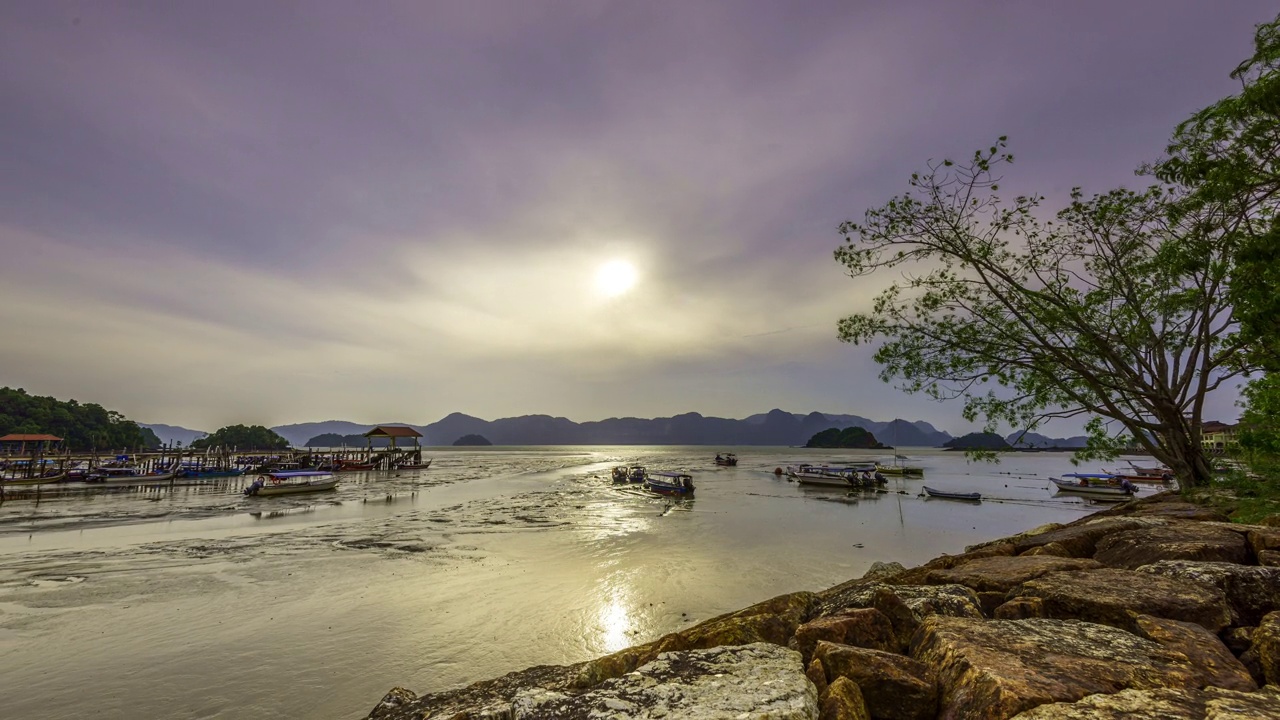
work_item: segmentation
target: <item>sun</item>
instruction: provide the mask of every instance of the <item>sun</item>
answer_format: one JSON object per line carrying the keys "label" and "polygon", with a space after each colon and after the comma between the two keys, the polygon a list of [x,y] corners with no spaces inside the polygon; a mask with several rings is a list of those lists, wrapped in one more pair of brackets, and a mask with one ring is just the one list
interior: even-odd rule
{"label": "sun", "polygon": [[614,297],[624,294],[634,287],[638,279],[638,273],[636,268],[631,262],[624,260],[612,260],[601,265],[597,270],[595,276],[595,287],[598,292],[607,297]]}

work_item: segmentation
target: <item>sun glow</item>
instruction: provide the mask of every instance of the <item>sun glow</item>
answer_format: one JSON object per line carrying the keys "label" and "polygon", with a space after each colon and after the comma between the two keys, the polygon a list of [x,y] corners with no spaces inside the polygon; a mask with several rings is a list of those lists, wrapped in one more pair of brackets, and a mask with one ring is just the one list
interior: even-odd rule
{"label": "sun glow", "polygon": [[598,269],[595,276],[595,287],[598,292],[607,297],[616,297],[629,291],[635,286],[638,279],[638,273],[636,267],[631,263],[625,260],[612,260],[601,265]]}

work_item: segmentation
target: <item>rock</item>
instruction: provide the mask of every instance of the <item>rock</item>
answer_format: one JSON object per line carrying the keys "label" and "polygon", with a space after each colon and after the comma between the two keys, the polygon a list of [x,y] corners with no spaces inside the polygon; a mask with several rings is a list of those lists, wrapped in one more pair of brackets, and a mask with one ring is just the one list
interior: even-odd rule
{"label": "rock", "polygon": [[797,628],[794,637],[789,646],[801,652],[806,661],[811,659],[817,643],[823,641],[893,652],[899,646],[892,623],[885,615],[875,608],[844,609],[840,614],[816,619]]}
{"label": "rock", "polygon": [[380,718],[391,717],[396,711],[418,699],[417,693],[401,687],[393,687],[384,697],[368,716],[369,720],[379,720]]}
{"label": "rock", "polygon": [[1221,512],[1201,505],[1185,502],[1170,502],[1166,501],[1143,506],[1136,507],[1130,515],[1136,517],[1155,517],[1186,520],[1191,521],[1205,521],[1228,522],[1229,518]]}
{"label": "rock", "polygon": [[871,720],[867,709],[864,698],[858,685],[848,678],[838,677],[829,687],[820,704],[820,720]]}
{"label": "rock", "polygon": [[1015,554],[1015,544],[1009,540],[1001,540],[980,545],[973,549],[958,555],[942,555],[919,567],[909,569],[890,578],[893,585],[912,585],[925,584],[928,574],[933,571],[949,569],[963,565],[973,560],[983,558],[995,556],[1007,556]]}
{"label": "rock", "polygon": [[1177,560],[1164,560],[1138,568],[1139,572],[1184,579],[1215,586],[1224,592],[1235,616],[1231,625],[1256,626],[1261,618],[1268,613],[1280,609],[1280,569],[1219,562],[1201,562]]}
{"label": "rock", "polygon": [[1186,656],[1202,675],[1203,681],[1197,685],[1211,686],[1247,692],[1256,690],[1257,686],[1246,668],[1217,637],[1197,624],[1147,616],[1137,616],[1135,625],[1139,635]]}
{"label": "rock", "polygon": [[662,652],[667,652],[766,642],[785,646],[794,634],[797,627],[811,615],[816,596],[808,592],[799,592],[776,597],[736,612],[715,617],[682,631],[670,634],[650,643],[633,647],[583,663],[573,686],[579,688],[591,687],[605,680],[621,676],[654,659]]}
{"label": "rock", "polygon": [[1256,554],[1257,558],[1258,564],[1262,566],[1275,567],[1280,567],[1280,551],[1274,550],[1264,550]]}
{"label": "rock", "polygon": [[823,599],[821,615],[834,615],[846,608],[876,608],[891,621],[898,642],[897,650],[905,650],[921,619],[930,615],[939,614],[979,618],[984,616],[977,596],[969,589],[959,585],[936,586],[889,585],[875,583],[845,587],[843,592]]}
{"label": "rock", "polygon": [[1041,597],[1020,597],[1008,601],[997,608],[993,614],[994,619],[1014,620],[1046,617]]}
{"label": "rock", "polygon": [[976,559],[954,569],[933,571],[928,575],[928,582],[935,585],[951,584],[962,585],[979,592],[991,591],[1003,594],[1027,581],[1050,573],[1071,570],[1083,570],[1101,567],[1099,563],[1093,560],[1064,557],[1022,555],[1018,556],[998,556]]}
{"label": "rock", "polygon": [[1094,693],[1115,693],[1125,689],[1176,688],[1195,685],[1201,677],[1186,657],[1149,640],[1112,627],[1079,621],[1042,619],[981,621],[964,618],[935,616],[925,620],[913,641],[912,656],[935,669],[939,677],[942,707],[939,717],[1002,720],[1045,703],[1072,702]]}
{"label": "rock", "polygon": [[1265,690],[1261,692],[1244,692],[1212,688],[1201,690],[1187,689],[1126,690],[1113,694],[1090,695],[1075,703],[1056,703],[1043,705],[1015,716],[1014,720],[1163,720],[1167,719],[1222,720],[1280,720],[1280,694]]}
{"label": "rock", "polygon": [[539,688],[518,693],[512,703],[511,720],[582,720],[619,717],[631,720],[670,719],[706,720],[732,718],[747,720],[814,720],[818,717],[817,692],[805,675],[799,653],[770,643],[756,643],[748,645],[663,653],[631,674],[609,680],[588,691],[575,695]]}
{"label": "rock", "polygon": [[1045,555],[1059,557],[1072,557],[1071,553],[1068,549],[1066,545],[1058,542],[1051,542],[1044,545],[1034,547],[1021,553],[1022,556],[1028,556]]}
{"label": "rock", "polygon": [[1196,689],[1161,689],[1139,690],[1128,689],[1112,694],[1096,694],[1087,696],[1076,702],[1061,702],[1042,705],[1014,716],[1014,720],[1199,720],[1204,718],[1206,696],[1204,692]]}
{"label": "rock", "polygon": [[1220,528],[1193,523],[1179,523],[1171,525],[1130,530],[1110,535],[1098,542],[1094,559],[1108,566],[1132,569],[1164,560],[1185,560],[1239,563],[1246,563],[1249,555],[1244,537],[1238,533]]}
{"label": "rock", "polygon": [[1272,612],[1264,617],[1252,635],[1252,642],[1251,651],[1255,652],[1260,669],[1267,683],[1274,685],[1280,685],[1280,612]]}
{"label": "rock", "polygon": [[1150,524],[1139,519],[1106,517],[1092,520],[1081,524],[1071,525],[1033,535],[1014,537],[1015,553],[1020,555],[1034,548],[1051,544],[1055,544],[1070,557],[1087,558],[1094,556],[1097,541],[1101,538],[1117,532],[1146,527]]}
{"label": "rock", "polygon": [[1258,524],[1268,527],[1280,527],[1280,514],[1272,514],[1263,518]]}
{"label": "rock", "polygon": [[897,562],[890,562],[876,561],[871,566],[863,575],[861,579],[873,580],[882,579],[896,575],[905,571],[906,569],[903,565]]}
{"label": "rock", "polygon": [[1132,628],[1134,615],[1141,614],[1195,622],[1215,633],[1230,624],[1231,614],[1224,593],[1217,588],[1192,581],[1121,569],[1105,569],[1061,572],[1028,581],[1010,592],[1010,600],[1019,597],[1040,597],[1047,618],[1076,619],[1126,629]]}
{"label": "rock", "polygon": [[510,718],[511,699],[521,692],[533,688],[567,689],[584,664],[569,666],[536,666],[485,681],[478,682],[464,688],[414,697],[412,692],[393,693],[400,697],[388,704],[380,703],[368,717],[372,720],[419,720],[425,717],[447,719],[458,717],[479,720],[486,718]]}
{"label": "rock", "polygon": [[829,683],[834,684],[838,678],[846,678],[858,685],[870,715],[878,720],[931,720],[937,715],[937,695],[936,680],[932,671],[928,666],[902,655],[820,641],[815,651],[815,658],[821,662]]}
{"label": "rock", "polygon": [[1232,653],[1238,657],[1250,648],[1252,641],[1252,635],[1257,627],[1240,627],[1230,628],[1220,633],[1220,638]]}
{"label": "rock", "polygon": [[810,681],[814,684],[820,699],[827,692],[828,684],[825,676],[825,672],[820,661],[815,659],[810,662],[806,668],[806,675]]}
{"label": "rock", "polygon": [[1006,592],[992,591],[980,591],[976,593],[981,609],[985,617],[993,617],[995,610],[1005,602],[1006,596]]}
{"label": "rock", "polygon": [[1242,665],[1246,668],[1250,675],[1259,686],[1263,686],[1267,682],[1259,660],[1257,650],[1251,646],[1239,656]]}

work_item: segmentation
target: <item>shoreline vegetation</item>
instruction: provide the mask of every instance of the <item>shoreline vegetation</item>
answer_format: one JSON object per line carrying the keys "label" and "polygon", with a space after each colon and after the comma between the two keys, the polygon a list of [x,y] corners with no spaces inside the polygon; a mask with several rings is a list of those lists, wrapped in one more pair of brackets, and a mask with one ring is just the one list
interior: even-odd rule
{"label": "shoreline vegetation", "polygon": [[1216,708],[1230,707],[1237,717],[1280,718],[1280,513],[1253,524],[1228,523],[1228,503],[1191,502],[1174,492],[1167,492],[1120,505],[1065,524],[1052,524],[970,547],[958,555],[943,555],[915,568],[877,562],[861,577],[821,591],[786,594],[606,656],[568,666],[538,666],[460,688],[421,696],[396,686],[371,710],[367,720],[404,720],[431,717],[577,718],[612,716],[629,717],[905,718],[979,717],[993,719],[1116,718],[1141,709],[1172,718],[1218,717]]}

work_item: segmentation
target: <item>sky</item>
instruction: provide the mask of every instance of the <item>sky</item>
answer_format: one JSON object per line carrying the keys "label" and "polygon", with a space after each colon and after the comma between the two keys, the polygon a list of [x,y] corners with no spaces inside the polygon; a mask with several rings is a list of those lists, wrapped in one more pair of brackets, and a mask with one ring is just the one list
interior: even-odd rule
{"label": "sky", "polygon": [[[833,258],[839,226],[907,189],[906,179],[929,158],[962,157],[1006,134],[1018,159],[1006,182],[1061,204],[1073,185],[1092,191],[1144,184],[1133,168],[1158,156],[1176,123],[1238,88],[1228,72],[1251,53],[1252,27],[1276,16],[1274,1],[878,2],[344,2],[10,0],[0,10],[0,385],[103,405],[137,420],[210,430],[232,423],[271,425],[331,419],[428,423],[456,410],[488,419],[541,412],[581,421],[690,412],[737,418],[775,408],[930,421],[944,430],[965,430],[958,405],[904,394],[878,379],[871,348],[839,343],[836,321],[861,310],[891,278],[850,279]],[[1230,393],[1214,397],[1207,417],[1235,417]]]}

